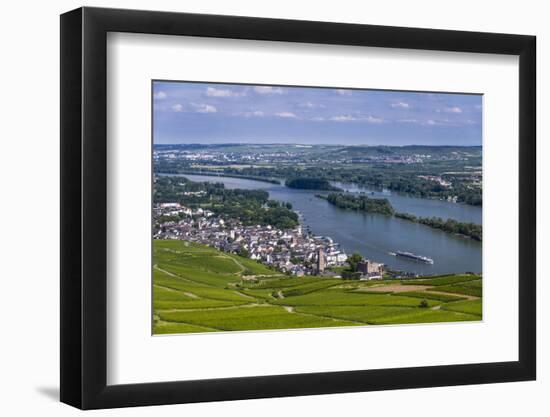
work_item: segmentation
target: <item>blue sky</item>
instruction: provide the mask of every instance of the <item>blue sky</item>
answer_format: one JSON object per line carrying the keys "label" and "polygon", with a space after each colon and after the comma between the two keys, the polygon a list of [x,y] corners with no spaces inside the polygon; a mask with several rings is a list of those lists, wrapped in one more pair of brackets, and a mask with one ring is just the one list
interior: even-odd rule
{"label": "blue sky", "polygon": [[482,145],[482,96],[478,95],[325,88],[242,85],[230,84],[154,81],[153,89],[154,144],[181,143],[283,143],[369,145]]}

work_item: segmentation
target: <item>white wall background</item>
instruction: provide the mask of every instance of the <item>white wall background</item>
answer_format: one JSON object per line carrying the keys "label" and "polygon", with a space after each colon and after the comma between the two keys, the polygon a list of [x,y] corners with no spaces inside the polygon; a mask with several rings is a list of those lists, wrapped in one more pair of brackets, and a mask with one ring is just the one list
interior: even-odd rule
{"label": "white wall background", "polygon": [[[0,317],[2,340],[0,344],[0,409],[4,415],[76,415],[77,411],[58,402],[59,276],[59,141],[59,14],[82,5],[79,1],[59,0],[54,3],[33,1],[7,3],[3,5],[0,27],[2,87],[0,91],[1,141],[0,165],[2,200],[0,207],[1,243],[0,272]],[[543,189],[550,179],[550,168],[541,164],[550,154],[550,146],[541,139],[548,133],[548,124],[542,117],[550,92],[544,73],[549,74],[550,34],[544,2],[533,0],[513,1],[488,1],[464,0],[452,3],[433,0],[378,2],[356,2],[349,0],[334,2],[283,0],[264,2],[249,0],[190,0],[186,2],[167,0],[89,1],[85,5],[96,6],[334,21],[388,25],[533,34],[538,36],[538,83],[539,241],[538,256],[542,261],[550,249],[550,221],[540,213],[550,210],[550,194]],[[99,411],[93,415],[168,416],[186,414],[196,416],[270,416],[310,414],[325,416],[343,413],[350,415],[403,415],[412,416],[516,415],[543,416],[549,413],[550,368],[549,361],[550,327],[546,322],[550,317],[550,303],[546,303],[550,290],[543,268],[539,267],[539,362],[537,382],[291,398]]]}

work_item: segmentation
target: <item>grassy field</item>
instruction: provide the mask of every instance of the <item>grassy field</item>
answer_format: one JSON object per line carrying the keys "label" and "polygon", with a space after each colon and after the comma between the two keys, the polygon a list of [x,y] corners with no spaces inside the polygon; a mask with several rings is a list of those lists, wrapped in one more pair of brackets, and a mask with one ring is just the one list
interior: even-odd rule
{"label": "grassy field", "polygon": [[153,260],[153,334],[197,333],[204,332],[306,328],[465,321],[478,321],[482,319],[482,280],[480,275],[454,275],[411,280],[355,281],[317,277],[288,277],[253,260],[221,252],[213,248],[183,241],[169,240],[155,240]]}

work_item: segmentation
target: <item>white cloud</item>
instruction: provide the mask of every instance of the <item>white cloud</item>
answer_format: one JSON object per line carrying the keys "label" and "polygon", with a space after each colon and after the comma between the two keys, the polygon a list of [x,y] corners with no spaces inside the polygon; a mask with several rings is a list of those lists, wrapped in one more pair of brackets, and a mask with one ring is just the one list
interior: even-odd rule
{"label": "white cloud", "polygon": [[294,113],[290,112],[278,112],[280,113],[276,113],[275,115],[282,118],[297,118],[297,117]]}
{"label": "white cloud", "polygon": [[408,103],[399,101],[401,102],[397,102],[391,103],[391,107],[394,108],[398,108],[409,109],[410,107],[410,105]]}
{"label": "white cloud", "polygon": [[184,109],[183,105],[182,105],[178,103],[172,106],[172,110],[175,112],[183,112],[184,110]]}
{"label": "white cloud", "polygon": [[442,119],[436,120],[430,119],[424,124],[431,126],[439,126],[456,127],[461,126],[459,123],[452,121],[448,119]]}
{"label": "white cloud", "polygon": [[215,113],[217,112],[217,108],[215,106],[207,104],[203,104],[191,103],[192,105],[196,110],[196,112],[201,113]]}
{"label": "white cloud", "polygon": [[381,118],[377,118],[370,115],[363,120],[365,120],[369,123],[382,123],[385,121]]}
{"label": "white cloud", "polygon": [[348,115],[337,115],[339,116],[334,116],[330,118],[331,121],[344,122],[351,121],[355,121],[360,120],[354,116]]}
{"label": "white cloud", "polygon": [[445,112],[450,113],[462,113],[462,109],[461,108],[457,106],[452,106],[454,107],[448,107],[444,109]]}
{"label": "white cloud", "polygon": [[375,117],[371,115],[366,116],[342,115],[338,115],[330,118],[329,120],[339,122],[355,122],[353,121],[361,122],[374,123],[372,124],[383,123],[385,119]]}
{"label": "white cloud", "polygon": [[325,118],[320,116],[317,116],[312,118],[309,120],[316,121],[323,121],[327,120]]}
{"label": "white cloud", "polygon": [[283,89],[278,87],[262,86],[254,86],[254,91],[259,94],[282,94],[284,93]]}
{"label": "white cloud", "polygon": [[206,93],[207,96],[212,97],[241,97],[246,95],[246,93],[244,92],[237,92],[226,89],[219,89],[211,87],[208,87]]}
{"label": "white cloud", "polygon": [[313,103],[309,101],[308,102],[302,103],[298,106],[312,109],[317,108],[325,108],[326,106],[322,104]]}
{"label": "white cloud", "polygon": [[[430,119],[426,120],[412,119],[399,119],[395,122],[402,123],[410,123],[421,126],[438,126],[455,127],[459,127],[464,125],[448,119]],[[464,123],[471,124],[472,120],[469,120]]]}
{"label": "white cloud", "polygon": [[352,95],[352,91],[350,90],[341,89],[337,89],[336,91],[335,89],[336,94],[344,96],[348,96]]}
{"label": "white cloud", "polygon": [[263,111],[255,110],[257,111],[252,111],[239,114],[242,115],[246,117],[261,117],[265,116],[265,113]]}
{"label": "white cloud", "polygon": [[162,100],[167,98],[167,94],[166,93],[162,91],[157,91],[159,92],[154,93],[153,97],[157,100]]}
{"label": "white cloud", "polygon": [[[415,124],[421,126],[439,126],[454,127],[458,127],[462,125],[455,122],[445,118],[446,119],[429,119],[425,120],[413,119],[398,119],[397,122],[402,123],[408,123]],[[470,122],[465,122],[468,123]]]}

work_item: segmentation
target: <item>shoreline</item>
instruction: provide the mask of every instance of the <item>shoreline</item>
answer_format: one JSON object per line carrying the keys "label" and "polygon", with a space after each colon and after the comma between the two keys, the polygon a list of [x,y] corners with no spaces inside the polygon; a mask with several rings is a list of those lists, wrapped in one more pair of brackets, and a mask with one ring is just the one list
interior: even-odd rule
{"label": "shoreline", "polygon": [[279,179],[273,178],[272,179],[268,178],[241,175],[233,174],[228,174],[224,173],[220,174],[214,173],[210,171],[209,172],[193,171],[187,171],[183,172],[179,172],[175,173],[169,172],[153,172],[153,174],[164,176],[171,176],[194,175],[198,175],[216,177],[227,177],[234,178],[245,179],[263,182],[279,185],[283,185]]}
{"label": "shoreline", "polygon": [[[297,189],[310,190],[308,189],[287,187],[285,178],[279,178],[271,177],[271,178],[256,176],[241,175],[222,172],[223,173],[217,173],[210,171],[181,171],[179,172],[152,172],[155,174],[164,176],[177,175],[198,175],[214,177],[225,177],[251,180],[285,186],[286,187],[292,189]],[[410,193],[383,188],[379,190],[368,190],[367,187],[375,187],[372,184],[348,183],[330,180],[329,182],[351,186],[358,188],[357,192],[344,189],[339,190],[342,191],[356,193],[382,192],[386,190],[399,196],[422,199],[425,200],[446,202],[454,204],[463,205],[469,207],[477,207],[482,208],[482,205],[476,205],[461,201],[452,202],[447,199],[435,196],[429,196],[425,197]],[[313,189],[313,191],[338,191],[336,190],[329,190]]]}

